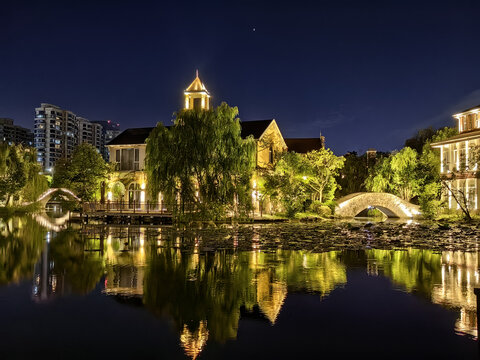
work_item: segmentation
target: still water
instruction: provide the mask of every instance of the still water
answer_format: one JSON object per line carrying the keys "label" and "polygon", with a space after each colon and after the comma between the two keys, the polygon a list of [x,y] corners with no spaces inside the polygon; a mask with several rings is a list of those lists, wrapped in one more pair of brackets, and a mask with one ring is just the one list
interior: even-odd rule
{"label": "still water", "polygon": [[[312,358],[328,357],[345,358],[381,358],[464,359],[477,357],[476,328],[476,299],[472,289],[479,285],[479,254],[454,251],[437,252],[426,249],[378,250],[374,249],[333,251],[318,253],[302,250],[263,249],[257,244],[244,251],[233,227],[217,233],[221,243],[233,242],[231,247],[203,248],[201,233],[180,231],[171,227],[149,228],[134,226],[73,226],[66,229],[61,218],[36,217],[0,219],[0,359],[18,359],[45,356],[52,358],[159,358],[166,359],[205,358],[229,359]],[[246,226],[255,238],[255,226]],[[281,224],[269,225],[281,229]]]}

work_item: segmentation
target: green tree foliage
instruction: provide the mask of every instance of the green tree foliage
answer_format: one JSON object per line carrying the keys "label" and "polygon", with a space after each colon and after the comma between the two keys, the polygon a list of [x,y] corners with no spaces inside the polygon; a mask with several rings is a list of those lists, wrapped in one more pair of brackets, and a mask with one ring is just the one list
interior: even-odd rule
{"label": "green tree foliage", "polygon": [[442,189],[445,189],[447,184],[440,178],[440,166],[441,164],[439,150],[431,148],[431,143],[444,140],[453,136],[458,133],[456,128],[445,127],[438,130],[430,139],[425,142],[420,156],[419,171],[424,177],[424,185],[419,196],[419,204],[423,215],[428,218],[435,218],[439,213],[443,204],[441,197]]}
{"label": "green tree foliage", "polygon": [[107,178],[110,168],[105,162],[101,156],[92,145],[84,143],[76,147],[70,160],[57,161],[52,182],[52,187],[64,187],[71,190],[84,201],[88,201],[94,199],[100,188],[101,183]]}
{"label": "green tree foliage", "polygon": [[433,149],[431,146],[432,143],[444,140],[453,136],[458,133],[456,128],[445,127],[440,129],[429,139],[424,143],[420,157],[420,163],[422,167],[422,171],[426,176],[425,183],[435,182],[439,182],[440,178],[440,155],[438,149]]}
{"label": "green tree foliage", "polygon": [[368,176],[367,155],[358,156],[354,151],[344,155],[345,160],[343,168],[339,172],[336,178],[339,187],[336,194],[337,197],[341,197],[353,193],[366,191],[365,185],[365,181]]}
{"label": "green tree foliage", "polygon": [[423,181],[422,177],[418,173],[418,154],[415,150],[408,147],[406,147],[392,157],[390,167],[391,167],[393,184],[395,190],[402,199],[409,201],[415,196],[419,194]]}
{"label": "green tree foliage", "polygon": [[292,217],[304,208],[305,201],[309,198],[309,195],[304,177],[306,178],[307,168],[306,160],[303,155],[293,152],[289,152],[284,154],[278,162],[273,170],[266,172],[263,176],[264,181],[261,192],[273,202],[280,202],[288,217]]}
{"label": "green tree foliage", "polygon": [[439,213],[442,204],[442,200],[440,198],[442,186],[439,182],[436,181],[425,184],[419,196],[419,204],[423,215],[427,218],[432,219],[436,217]]}
{"label": "green tree foliage", "polygon": [[307,164],[306,182],[312,191],[313,199],[322,202],[333,200],[335,191],[338,185],[335,178],[338,174],[338,172],[344,165],[345,157],[336,157],[330,149],[322,149],[309,152],[305,155],[306,164]]}
{"label": "green tree foliage", "polygon": [[15,146],[11,146],[3,143],[0,147],[0,196],[6,204],[10,204],[18,197],[21,190],[26,185],[26,180],[25,167],[22,161],[19,153],[19,149]]}
{"label": "green tree foliage", "polygon": [[40,164],[37,163],[36,149],[31,148],[27,148],[22,153],[22,160],[24,167],[26,178],[26,183],[22,191],[22,196],[24,200],[28,202],[32,202],[37,200],[39,196],[47,190],[49,186],[47,178],[45,175],[41,174],[42,169]]}
{"label": "green tree foliage", "polygon": [[424,147],[424,146],[427,142],[430,143],[432,139],[436,136],[437,132],[433,127],[429,127],[424,129],[418,130],[417,134],[413,137],[405,141],[404,147],[408,147],[413,149],[418,152],[416,153],[421,153]]}
{"label": "green tree foliage", "polygon": [[423,177],[419,172],[419,161],[417,152],[413,149],[405,147],[401,151],[379,161],[366,181],[366,189],[373,192],[389,192],[394,194],[407,201],[409,201],[420,193],[421,187],[423,183]]}
{"label": "green tree foliage", "polygon": [[330,149],[322,149],[310,152],[306,154],[289,153],[285,153],[278,162],[273,171],[265,172],[264,177],[265,181],[263,190],[268,197],[275,201],[281,201],[288,217],[294,216],[296,212],[306,209],[306,204],[307,200],[316,201],[323,203],[333,200],[335,191],[337,187],[336,177],[344,162],[344,158],[335,156]]}
{"label": "green tree foliage", "polygon": [[406,141],[421,150],[421,154],[409,147],[405,147],[401,151],[379,160],[366,179],[365,184],[368,191],[377,192],[387,192],[395,194],[405,200],[410,201],[414,198],[418,197],[418,201],[423,215],[430,218],[437,216],[442,205],[441,196],[442,187],[448,186],[448,184],[440,178],[440,157],[438,151],[431,147],[431,143],[447,139],[457,133],[456,129],[447,127],[437,130],[433,135],[430,128],[418,131],[420,132],[413,138]]}
{"label": "green tree foliage", "polygon": [[111,190],[113,195],[115,199],[120,199],[124,196],[126,191],[125,187],[123,183],[119,181],[116,181],[112,186]]}
{"label": "green tree foliage", "polygon": [[33,201],[49,187],[45,176],[40,174],[41,168],[36,161],[36,149],[25,147],[21,145],[14,145],[0,144],[0,203],[12,205],[18,202],[27,201]]}
{"label": "green tree foliage", "polygon": [[223,216],[230,210],[237,214],[251,210],[250,183],[255,165],[255,142],[253,138],[242,139],[238,109],[223,103],[219,107],[209,110],[182,110],[177,114],[173,126],[168,129],[159,123],[147,139],[146,158],[146,169],[149,193],[154,197],[161,191],[167,202],[175,205],[175,210],[185,214],[193,203],[198,214],[205,218],[218,218]]}

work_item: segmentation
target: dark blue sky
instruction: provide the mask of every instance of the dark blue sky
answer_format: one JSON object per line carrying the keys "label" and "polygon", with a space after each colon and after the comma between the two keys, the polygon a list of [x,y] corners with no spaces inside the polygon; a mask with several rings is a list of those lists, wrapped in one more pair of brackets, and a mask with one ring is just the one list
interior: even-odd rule
{"label": "dark blue sky", "polygon": [[0,3],[0,117],[12,117],[20,125],[33,127],[33,110],[42,102],[54,103],[92,120],[111,119],[120,123],[122,128],[152,126],[158,121],[169,122],[174,111],[182,106],[182,92],[193,79],[196,67],[217,105],[222,101],[239,107],[241,120],[276,118],[285,137],[313,137],[324,133],[328,145],[339,155],[349,150],[363,151],[370,146],[384,151],[399,148],[417,129],[429,126],[453,125],[451,114],[480,103],[480,1],[297,1],[281,2],[241,1],[199,2],[179,1],[39,1],[5,0]]}

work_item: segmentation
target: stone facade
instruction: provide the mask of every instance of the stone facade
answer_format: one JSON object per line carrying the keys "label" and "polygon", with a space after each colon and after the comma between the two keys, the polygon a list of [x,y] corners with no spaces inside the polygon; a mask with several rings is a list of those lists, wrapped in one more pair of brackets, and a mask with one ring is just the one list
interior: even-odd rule
{"label": "stone facade", "polygon": [[390,217],[411,218],[420,214],[418,205],[412,204],[392,194],[386,193],[362,193],[364,192],[351,194],[339,199],[335,210],[335,214],[340,217],[354,217],[365,209],[372,207],[376,208],[381,211],[386,215]]}

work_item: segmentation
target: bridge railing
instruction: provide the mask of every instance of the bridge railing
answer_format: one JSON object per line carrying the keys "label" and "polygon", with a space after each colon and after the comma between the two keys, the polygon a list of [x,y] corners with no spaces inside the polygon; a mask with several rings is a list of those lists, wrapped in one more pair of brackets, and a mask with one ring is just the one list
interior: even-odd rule
{"label": "bridge railing", "polygon": [[[95,201],[93,202],[83,202],[82,208],[84,213],[97,213],[101,212],[110,213],[127,213],[150,214],[171,214],[175,205],[163,202],[139,201],[111,201],[108,200],[104,203]],[[178,204],[176,205],[179,211],[188,212],[196,212],[198,209],[196,204],[192,204],[184,204],[182,210],[182,205]]]}

